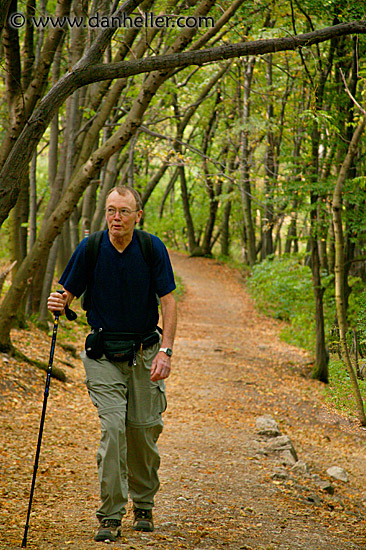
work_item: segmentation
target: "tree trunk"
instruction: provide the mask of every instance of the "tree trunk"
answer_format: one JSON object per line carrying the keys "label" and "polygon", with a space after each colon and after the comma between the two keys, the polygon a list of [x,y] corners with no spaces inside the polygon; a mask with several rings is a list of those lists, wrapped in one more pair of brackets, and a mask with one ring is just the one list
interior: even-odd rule
{"label": "tree trunk", "polygon": [[285,251],[284,249],[285,254],[291,254],[292,244],[293,242],[294,253],[295,251],[295,246],[297,243],[297,211],[296,213],[297,206],[297,200],[295,199],[292,204],[291,220],[288,227],[285,245]]}
{"label": "tree trunk", "polygon": [[336,306],[340,338],[342,357],[348,372],[351,382],[356,402],[358,417],[362,425],[366,426],[366,419],[363,402],[354,368],[353,367],[346,338],[347,328],[346,310],[344,280],[344,245],[342,221],[342,194],[344,182],[346,181],[348,171],[355,156],[361,136],[366,126],[366,115],[364,115],[353,135],[346,157],[339,173],[333,195],[333,219],[335,238],[335,290]]}
{"label": "tree trunk", "polygon": [[250,101],[251,85],[255,61],[255,57],[248,59],[246,65],[243,60],[244,75],[242,111],[242,124],[244,128],[241,132],[240,159],[240,173],[239,184],[244,223],[245,247],[247,260],[250,266],[254,266],[256,259],[256,254],[255,233],[251,207],[251,198],[252,196],[250,178],[250,161],[249,138],[249,132],[248,127],[250,119]]}
{"label": "tree trunk", "polygon": [[[210,255],[213,245],[212,241],[218,206],[218,198],[221,192],[222,183],[220,178],[218,178],[218,182],[215,187],[212,176],[208,167],[208,161],[207,157],[209,148],[209,142],[213,139],[217,124],[218,107],[221,100],[220,93],[218,90],[214,108],[209,119],[204,136],[202,150],[203,156],[203,169],[205,177],[205,187],[208,195],[209,203],[209,212],[207,221],[206,221],[204,233],[201,246],[203,255]],[[224,155],[220,154],[219,157],[223,158],[228,148],[226,144],[224,147]]]}
{"label": "tree trunk", "polygon": [[178,169],[180,179],[181,187],[182,200],[185,220],[186,222],[189,253],[194,254],[198,245],[196,239],[194,226],[190,210],[190,204],[187,185],[184,166],[179,166]]}
{"label": "tree trunk", "polygon": [[176,168],[167,185],[163,195],[159,209],[159,218],[160,220],[163,216],[164,209],[165,203],[168,197],[174,190],[175,183],[179,176],[179,170],[180,169]]}
{"label": "tree trunk", "polygon": [[273,57],[271,53],[266,59],[266,78],[268,98],[267,101],[266,114],[267,124],[265,158],[264,166],[265,172],[265,198],[264,219],[262,225],[262,244],[261,255],[262,259],[266,258],[274,252],[273,241],[273,225],[274,221],[273,206],[273,200],[274,186],[276,182],[275,165],[275,152],[273,126],[274,110],[272,94],[273,78]]}
{"label": "tree trunk", "polygon": [[38,319],[38,323],[40,327],[46,330],[48,329],[48,323],[49,313],[47,305],[47,301],[52,288],[58,250],[60,235],[55,240],[48,255],[48,259],[45,273],[44,278],[43,286],[40,303],[40,307]]}
{"label": "tree trunk", "polygon": [[[104,213],[105,201],[108,193],[112,187],[116,185],[117,176],[119,171],[118,167],[121,163],[118,161],[120,153],[119,151],[111,156],[107,164],[106,169],[103,174],[103,178],[101,187],[99,191],[98,199],[94,213],[91,223],[90,231],[91,233],[101,229],[102,224],[104,220],[105,212]],[[127,158],[126,152],[122,158],[122,161]]]}
{"label": "tree trunk", "polygon": [[[328,363],[329,359],[326,351],[325,340],[324,322],[323,301],[324,288],[322,286],[320,270],[320,263],[316,233],[316,209],[313,208],[311,219],[311,234],[310,238],[311,248],[311,262],[315,307],[316,341],[315,355],[316,359],[312,374],[313,378],[314,378],[328,384]],[[316,203],[317,197],[312,194],[312,204]]]}
{"label": "tree trunk", "polygon": [[[50,213],[56,204],[63,185],[64,173],[64,159],[66,155],[66,139],[61,147],[60,162],[60,173],[58,178],[59,140],[59,113],[57,111],[50,124],[50,132],[48,154],[48,179],[51,192],[51,196],[48,204],[46,208],[46,216]],[[47,301],[52,284],[56,262],[58,245],[51,248],[52,255],[51,259],[47,250],[44,256],[44,260],[37,269],[34,279],[42,281],[42,285],[37,285],[37,292],[33,291],[33,300],[34,304],[39,304],[39,308],[38,321],[41,327],[47,329],[48,312]],[[52,67],[52,82],[54,83],[58,80],[60,72],[61,52],[60,44],[55,55],[55,60]]]}
{"label": "tree trunk", "polygon": [[[220,237],[221,253],[223,256],[228,257],[230,256],[230,217],[232,205],[232,201],[229,199],[224,205]],[[233,185],[231,182],[228,187],[227,192],[229,195],[233,190]]]}
{"label": "tree trunk", "polygon": [[[33,76],[26,90],[23,90],[21,94],[13,94],[11,107],[12,117],[12,123],[1,144],[0,151],[0,166],[2,167],[6,161],[14,145],[18,139],[25,125],[26,120],[30,117],[37,103],[42,96],[48,81],[49,70],[59,43],[64,39],[65,33],[61,27],[55,27],[50,30],[38,61],[37,67],[33,67]],[[8,26],[6,31],[12,39],[10,60],[15,60],[15,56],[17,51],[19,52],[18,31]],[[57,2],[56,11],[56,16],[62,17],[69,15],[71,0],[62,0]],[[13,63],[11,70],[6,72],[15,79],[19,86],[22,79],[20,70],[18,76]],[[30,68],[29,59],[26,59],[26,68],[29,74]],[[16,1],[14,1],[14,9],[10,8],[11,11],[17,12]],[[29,156],[29,159],[33,156],[36,146],[36,144]],[[23,78],[24,82],[28,81],[28,78]]]}

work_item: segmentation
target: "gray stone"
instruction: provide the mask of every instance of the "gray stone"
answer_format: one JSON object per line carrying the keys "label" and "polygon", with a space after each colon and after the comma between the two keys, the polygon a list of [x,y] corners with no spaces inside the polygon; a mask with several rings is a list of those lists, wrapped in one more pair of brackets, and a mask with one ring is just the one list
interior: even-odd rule
{"label": "gray stone", "polygon": [[277,424],[273,417],[269,415],[264,415],[256,418],[256,430],[260,435],[264,435],[270,437],[278,437],[281,433]]}
{"label": "gray stone", "polygon": [[301,475],[305,475],[308,474],[309,470],[307,464],[303,461],[299,460],[292,466],[291,470],[293,473]]}
{"label": "gray stone", "polygon": [[293,464],[298,460],[296,452],[291,440],[288,436],[284,435],[283,436],[279,436],[275,438],[268,441],[265,445],[266,450],[270,453],[282,453],[280,454],[287,453],[283,456],[289,457],[291,456],[293,460]]}
{"label": "gray stone", "polygon": [[335,466],[328,468],[326,472],[329,476],[340,481],[347,482],[348,482],[348,475],[346,471],[342,468]]}
{"label": "gray stone", "polygon": [[285,480],[289,478],[287,471],[282,468],[275,468],[271,476],[272,479],[279,480]]}
{"label": "gray stone", "polygon": [[293,467],[296,463],[297,461],[293,454],[290,450],[285,450],[280,453],[280,458],[281,462],[284,466]]}
{"label": "gray stone", "polygon": [[252,457],[261,456],[265,456],[268,454],[265,448],[264,449],[264,445],[263,441],[251,440],[246,444],[247,453],[248,452]]}

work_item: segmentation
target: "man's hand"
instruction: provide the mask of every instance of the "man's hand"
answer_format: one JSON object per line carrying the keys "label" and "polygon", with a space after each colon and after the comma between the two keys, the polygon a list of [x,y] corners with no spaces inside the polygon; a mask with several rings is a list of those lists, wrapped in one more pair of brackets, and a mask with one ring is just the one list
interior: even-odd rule
{"label": "man's hand", "polygon": [[[176,304],[175,299],[172,293],[168,294],[160,297],[161,308],[163,320],[163,331],[162,340],[159,347],[173,348],[174,337],[176,328]],[[155,381],[165,379],[169,377],[171,369],[171,357],[162,351],[159,351],[152,363],[151,370],[151,381]]]}
{"label": "man's hand", "polygon": [[171,358],[164,352],[160,351],[156,356],[153,361],[151,367],[151,381],[156,381],[168,378],[170,374],[171,368]]}
{"label": "man's hand", "polygon": [[68,294],[65,290],[62,294],[58,292],[52,292],[49,297],[48,300],[48,309],[53,313],[60,312],[60,315],[63,315],[65,312],[65,306],[67,305],[68,295]]}

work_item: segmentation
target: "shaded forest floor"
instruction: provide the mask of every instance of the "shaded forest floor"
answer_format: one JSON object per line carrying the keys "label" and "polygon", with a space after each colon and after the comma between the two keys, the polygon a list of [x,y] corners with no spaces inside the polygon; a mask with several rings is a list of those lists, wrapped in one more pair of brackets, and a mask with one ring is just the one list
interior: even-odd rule
{"label": "shaded forest floor", "polygon": [[[159,441],[162,458],[161,483],[154,514],[156,529],[152,534],[135,533],[131,528],[131,509],[123,521],[123,535],[112,547],[139,550],[150,548],[165,549],[296,550],[360,550],[366,548],[366,483],[366,432],[354,421],[348,420],[325,405],[320,383],[309,378],[309,359],[305,353],[282,342],[278,338],[281,324],[256,313],[237,272],[213,260],[194,258],[172,253],[175,271],[182,277],[187,292],[179,305],[179,323],[171,378],[167,381],[168,409],[164,416],[165,429]],[[67,383],[52,380],[28,539],[28,549],[100,549],[104,544],[92,541],[96,523],[94,514],[99,502],[95,458],[99,435],[98,418],[85,389],[82,363],[60,347],[68,339],[81,350],[83,344],[83,329],[62,319],[54,363],[67,372]],[[18,548],[22,542],[43,396],[45,373],[0,354],[1,473],[0,490],[0,549]],[[308,465],[308,474],[297,474],[273,455],[263,456],[255,451],[256,419],[265,413],[275,418],[282,432],[292,440],[299,459]],[[25,354],[47,361],[51,339],[36,331],[14,331],[13,340]],[[334,495],[321,491],[318,480],[330,481],[325,470],[334,465],[342,467],[349,473],[349,483],[332,480]],[[274,475],[280,467],[287,472],[284,477]]]}

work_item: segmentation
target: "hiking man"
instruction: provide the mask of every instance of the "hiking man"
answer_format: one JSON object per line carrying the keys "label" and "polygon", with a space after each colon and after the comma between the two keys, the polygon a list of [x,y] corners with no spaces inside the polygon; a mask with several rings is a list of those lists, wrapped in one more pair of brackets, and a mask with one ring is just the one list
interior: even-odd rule
{"label": "hiking man", "polygon": [[[152,512],[155,495],[159,487],[158,469],[160,462],[157,441],[163,427],[162,414],[166,407],[164,379],[170,375],[172,350],[176,325],[176,307],[173,292],[175,285],[172,268],[166,248],[159,238],[135,229],[142,216],[142,205],[140,195],[135,189],[125,186],[117,186],[110,191],[106,200],[106,218],[108,229],[103,232],[93,269],[88,263],[87,238],[78,245],[59,281],[64,290],[63,294],[52,292],[48,300],[48,310],[64,312],[74,298],[80,297],[87,287],[88,302],[87,319],[93,330],[86,340],[86,348],[81,355],[86,373],[86,383],[91,400],[97,409],[101,425],[101,438],[97,458],[101,504],[96,514],[100,524],[94,538],[97,542],[114,541],[121,534],[121,519],[125,513],[129,493],[133,502],[134,518],[133,529],[141,531],[154,531]],[[149,238],[152,257],[147,261],[141,239],[141,233]],[[157,329],[159,315],[157,295],[160,299],[163,327],[161,336]]]}

